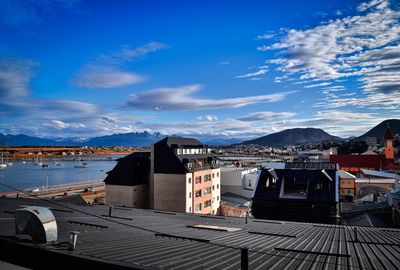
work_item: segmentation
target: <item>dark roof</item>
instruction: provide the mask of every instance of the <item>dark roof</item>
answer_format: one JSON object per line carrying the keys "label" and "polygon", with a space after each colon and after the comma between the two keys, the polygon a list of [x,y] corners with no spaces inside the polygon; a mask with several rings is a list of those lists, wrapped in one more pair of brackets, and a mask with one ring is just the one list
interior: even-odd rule
{"label": "dark roof", "polygon": [[112,170],[107,173],[107,176],[104,181],[106,184],[132,186],[137,185],[146,184],[148,180],[150,171],[150,152],[136,152],[123,157],[118,159],[116,166]]}
{"label": "dark roof", "polygon": [[335,163],[325,162],[289,162],[285,163],[285,169],[306,169],[323,170],[321,169],[330,170],[334,170],[337,168],[336,167]]}
{"label": "dark roof", "polygon": [[[400,264],[400,229],[358,228],[358,242],[354,241],[353,227],[343,226],[249,219],[247,225],[244,218],[219,217],[127,208],[114,208],[112,214],[114,218],[100,217],[108,214],[109,206],[86,206],[63,203],[55,206],[43,201],[0,198],[0,260],[9,261],[26,267],[38,269],[53,269],[56,263],[66,268],[79,266],[89,269],[128,269],[211,269],[240,269],[240,247],[249,247],[249,269],[397,269]],[[53,244],[49,246],[16,240],[14,222],[12,211],[21,205],[35,205],[50,206],[57,220],[58,228],[58,243],[69,241],[69,231],[79,231],[76,249],[70,252],[64,244]],[[239,231],[230,231],[207,229],[201,229],[190,227],[197,224],[239,228]],[[34,259],[27,259],[36,255],[41,256]]]}
{"label": "dark roof", "polygon": [[155,144],[161,144],[159,143],[166,144],[170,147],[173,145],[182,146],[204,146],[204,144],[193,138],[174,137],[166,137]]}
{"label": "dark roof", "polygon": [[386,132],[384,136],[384,140],[393,140],[393,138],[394,138],[391,130],[388,126]]}
{"label": "dark roof", "polygon": [[377,170],[384,170],[391,169],[395,167],[394,160],[392,159],[386,159],[385,155],[330,155],[330,162],[338,163],[342,167],[348,167],[369,168],[373,168]]}

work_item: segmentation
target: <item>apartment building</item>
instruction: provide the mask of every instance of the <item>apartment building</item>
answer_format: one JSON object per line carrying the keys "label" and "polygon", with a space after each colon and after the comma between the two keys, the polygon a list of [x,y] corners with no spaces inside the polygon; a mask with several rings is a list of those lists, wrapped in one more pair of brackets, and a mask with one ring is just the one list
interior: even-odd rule
{"label": "apartment building", "polygon": [[152,164],[154,164],[150,188],[150,198],[151,208],[162,210],[207,214],[217,214],[220,202],[220,170],[216,163],[216,160],[211,153],[211,149],[197,140],[190,138],[167,137],[153,145],[151,150]]}
{"label": "apartment building", "polygon": [[215,215],[219,213],[220,199],[220,170],[216,163],[216,160],[211,153],[211,149],[197,140],[190,138],[167,137],[151,146],[151,151],[139,155],[135,153],[119,160],[117,165],[109,172],[105,181],[106,185],[106,203],[115,205],[148,208],[159,210]]}

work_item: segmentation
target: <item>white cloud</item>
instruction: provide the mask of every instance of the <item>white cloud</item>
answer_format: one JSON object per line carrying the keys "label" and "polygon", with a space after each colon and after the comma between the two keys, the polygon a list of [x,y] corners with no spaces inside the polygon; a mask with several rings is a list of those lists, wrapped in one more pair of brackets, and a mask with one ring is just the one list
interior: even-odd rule
{"label": "white cloud", "polygon": [[128,109],[162,111],[191,110],[201,110],[227,108],[237,108],[258,103],[265,103],[282,101],[285,97],[294,92],[287,92],[275,93],[266,95],[252,96],[234,98],[216,99],[200,98],[193,95],[200,90],[202,86],[198,84],[171,88],[159,88],[130,95],[130,99],[124,108]]}
{"label": "white cloud", "polygon": [[[279,50],[284,57],[277,59],[271,63],[278,65],[278,69],[287,74],[297,74],[301,80],[327,81],[354,76],[358,76],[363,83],[364,91],[385,92],[399,90],[400,72],[397,68],[399,61],[398,46],[392,44],[400,41],[400,12],[390,8],[388,0],[374,0],[360,5],[358,9],[363,14],[338,19],[324,23],[316,27],[305,30],[289,30],[287,35],[282,38],[280,42],[267,46],[260,46],[258,50]],[[393,63],[391,71],[385,70],[383,65],[384,61]],[[391,60],[377,58],[377,55],[391,51],[388,56]]]}
{"label": "white cloud", "polygon": [[317,84],[309,85],[304,86],[304,88],[312,88],[326,86],[331,84],[331,82],[325,82]]}
{"label": "white cloud", "polygon": [[0,58],[0,94],[3,100],[6,99],[22,97],[29,95],[29,85],[30,81],[34,74],[33,68],[36,65],[33,61],[24,59]]}
{"label": "white cloud", "polygon": [[143,82],[146,78],[144,76],[131,72],[127,72],[112,68],[113,67],[107,67],[88,65],[90,66],[85,66],[81,72],[77,74],[77,75],[72,82],[80,87],[89,88],[115,88],[135,84]]}
{"label": "white cloud", "polygon": [[217,121],[218,119],[218,117],[214,115],[200,115],[202,116],[198,116],[197,119],[201,121],[203,120],[212,121]]}
{"label": "white cloud", "polygon": [[261,69],[255,72],[245,74],[236,76],[235,78],[248,78],[260,76],[266,74],[268,71],[268,69],[264,68],[262,69]]}
{"label": "white cloud", "polygon": [[60,129],[71,128],[69,127],[76,128],[85,128],[86,126],[84,124],[80,123],[66,123],[60,120],[52,119],[51,122],[54,126],[55,127]]}
{"label": "white cloud", "polygon": [[81,70],[75,76],[72,81],[77,86],[85,88],[114,88],[141,83],[146,80],[146,77],[131,71],[125,71],[127,65],[134,60],[138,58],[143,57],[152,52],[168,47],[167,45],[159,42],[151,42],[136,48],[131,48],[127,46],[117,51],[107,54],[102,54],[93,61],[83,66]]}
{"label": "white cloud", "polygon": [[273,33],[265,33],[267,34],[258,35],[256,39],[258,40],[262,40],[271,39],[275,37],[275,34]]}
{"label": "white cloud", "polygon": [[290,118],[296,115],[296,113],[290,112],[275,112],[267,111],[263,111],[261,112],[255,112],[238,118],[237,120],[244,121],[250,121],[248,122],[255,121],[260,121],[273,120],[279,118]]}

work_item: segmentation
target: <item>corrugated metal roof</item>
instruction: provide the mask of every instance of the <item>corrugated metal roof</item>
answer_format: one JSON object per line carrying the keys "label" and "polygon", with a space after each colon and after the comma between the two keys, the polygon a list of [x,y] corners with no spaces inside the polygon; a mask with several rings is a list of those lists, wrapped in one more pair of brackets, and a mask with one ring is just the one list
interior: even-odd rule
{"label": "corrugated metal roof", "polygon": [[[56,252],[70,256],[78,256],[92,260],[100,260],[114,264],[142,268],[149,267],[175,269],[240,269],[240,247],[249,247],[249,269],[398,269],[400,264],[400,229],[358,228],[358,241],[354,241],[353,227],[345,226],[260,220],[249,219],[247,225],[244,218],[217,217],[126,208],[114,208],[112,214],[113,218],[101,217],[108,214],[108,206],[95,206],[91,207],[66,203],[55,206],[43,201],[0,198],[0,236],[5,237],[14,236],[14,221],[12,213],[20,205],[40,205],[60,209],[67,206],[69,211],[53,211],[59,227],[59,241],[68,241],[68,231],[80,231],[76,248],[73,252],[56,245],[44,247],[48,252]],[[193,225],[208,225],[239,228],[242,230],[231,232],[194,228]]]}

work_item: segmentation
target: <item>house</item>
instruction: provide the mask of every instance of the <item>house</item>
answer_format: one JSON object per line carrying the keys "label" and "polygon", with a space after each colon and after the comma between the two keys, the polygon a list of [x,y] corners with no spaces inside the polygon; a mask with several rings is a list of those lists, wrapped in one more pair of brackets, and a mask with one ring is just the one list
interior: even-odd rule
{"label": "house", "polygon": [[[333,223],[338,223],[338,172],[336,164],[329,163],[303,162],[295,162],[291,163],[285,163],[284,169],[279,169],[264,167],[261,172],[252,201],[252,214],[257,218],[312,222]],[[281,167],[281,163],[276,167]]]}
{"label": "house", "polygon": [[347,196],[351,196],[351,198],[355,198],[353,197],[356,196],[356,177],[353,175],[343,170],[339,170],[338,172],[339,180],[339,192],[340,200],[345,200]]}
{"label": "house", "polygon": [[120,160],[113,170],[109,172],[105,181],[106,185],[106,203],[115,205],[154,209],[168,211],[208,214],[218,214],[220,202],[220,170],[210,148],[195,139],[189,138],[167,137],[151,146],[151,152],[134,153]]}

